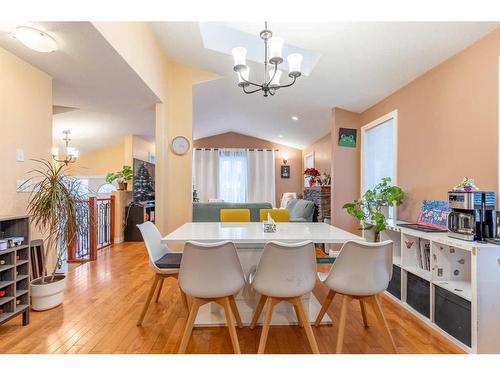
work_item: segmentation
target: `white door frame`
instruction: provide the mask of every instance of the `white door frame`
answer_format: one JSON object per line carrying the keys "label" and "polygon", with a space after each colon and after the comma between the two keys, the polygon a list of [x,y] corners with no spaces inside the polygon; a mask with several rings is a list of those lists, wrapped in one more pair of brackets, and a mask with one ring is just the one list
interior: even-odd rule
{"label": "white door frame", "polygon": [[[370,129],[379,125],[389,120],[393,119],[393,153],[394,157],[393,164],[393,177],[392,181],[393,185],[397,185],[398,177],[398,133],[398,109],[392,111],[361,127],[361,145],[360,150],[361,154],[360,161],[360,178],[360,196],[364,195],[364,154],[363,156],[364,144],[365,132]],[[396,220],[397,214],[397,209],[394,209],[394,215],[393,219]]]}

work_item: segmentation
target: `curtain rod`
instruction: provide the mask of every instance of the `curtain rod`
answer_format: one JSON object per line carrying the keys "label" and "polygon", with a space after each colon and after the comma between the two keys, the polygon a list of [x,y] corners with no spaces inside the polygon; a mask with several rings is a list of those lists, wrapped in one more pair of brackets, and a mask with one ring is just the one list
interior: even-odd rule
{"label": "curtain rod", "polygon": [[[274,151],[279,152],[279,149],[264,149],[248,148],[244,148],[244,150],[253,151]],[[213,150],[215,151],[223,149],[221,148],[196,148],[194,149],[200,151],[209,150]],[[235,148],[227,148],[230,149],[237,149]]]}

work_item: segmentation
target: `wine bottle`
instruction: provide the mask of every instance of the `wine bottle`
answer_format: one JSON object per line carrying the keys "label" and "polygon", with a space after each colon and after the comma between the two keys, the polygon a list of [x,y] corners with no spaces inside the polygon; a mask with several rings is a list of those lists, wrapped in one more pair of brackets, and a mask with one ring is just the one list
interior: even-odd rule
{"label": "wine bottle", "polygon": [[6,263],[7,262],[3,259],[0,260],[0,265],[5,265]]}
{"label": "wine bottle", "polygon": [[4,290],[0,290],[0,298],[5,296],[6,295],[6,291]]}

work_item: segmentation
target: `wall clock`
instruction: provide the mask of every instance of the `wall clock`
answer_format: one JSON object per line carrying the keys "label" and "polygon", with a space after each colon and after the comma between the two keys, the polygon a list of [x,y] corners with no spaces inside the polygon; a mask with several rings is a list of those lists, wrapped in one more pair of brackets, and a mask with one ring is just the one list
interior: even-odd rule
{"label": "wall clock", "polygon": [[188,152],[190,147],[190,142],[186,137],[182,136],[178,136],[174,137],[171,143],[172,149],[174,153],[178,155],[182,155]]}

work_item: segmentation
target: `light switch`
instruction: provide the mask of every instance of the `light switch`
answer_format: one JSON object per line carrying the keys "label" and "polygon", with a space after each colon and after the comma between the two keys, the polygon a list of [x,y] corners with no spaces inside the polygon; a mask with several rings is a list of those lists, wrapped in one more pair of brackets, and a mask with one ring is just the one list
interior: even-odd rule
{"label": "light switch", "polygon": [[24,150],[22,149],[17,149],[16,152],[16,160],[19,162],[24,162]]}

